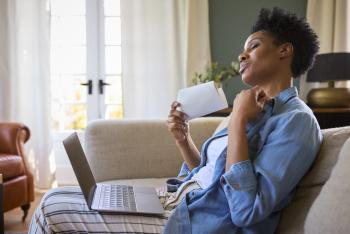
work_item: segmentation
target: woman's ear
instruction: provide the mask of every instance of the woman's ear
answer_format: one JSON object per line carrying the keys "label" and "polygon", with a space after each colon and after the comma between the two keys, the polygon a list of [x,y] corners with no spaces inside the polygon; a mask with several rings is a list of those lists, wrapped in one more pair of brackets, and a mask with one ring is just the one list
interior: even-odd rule
{"label": "woman's ear", "polygon": [[280,55],[280,59],[282,59],[293,56],[294,49],[292,43],[282,43],[284,44],[280,45],[279,53]]}

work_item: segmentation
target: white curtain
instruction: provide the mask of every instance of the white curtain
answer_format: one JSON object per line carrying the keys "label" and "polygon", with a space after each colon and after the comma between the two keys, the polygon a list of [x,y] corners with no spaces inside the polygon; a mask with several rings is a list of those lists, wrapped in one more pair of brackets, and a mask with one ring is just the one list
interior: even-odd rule
{"label": "white curtain", "polygon": [[[350,52],[350,5],[348,0],[308,0],[307,9],[307,20],[318,35],[320,42],[320,49],[319,53],[344,52]],[[305,75],[301,77],[300,90],[301,97],[305,100],[310,88],[327,87],[327,83],[306,83]],[[348,82],[336,82],[336,87],[342,87],[347,86]]]}
{"label": "white curtain", "polygon": [[145,118],[166,117],[170,108],[170,103],[176,99],[178,89],[191,85],[191,80],[194,72],[201,72],[210,61],[209,29],[208,0],[123,0],[121,4],[122,30],[123,87],[124,111],[125,118]]}
{"label": "white curtain", "polygon": [[28,161],[32,168],[35,180],[36,187],[41,188],[49,188],[53,182],[54,168],[53,158],[51,154],[51,147],[50,124],[49,120],[50,112],[50,68],[49,57],[50,45],[49,41],[50,31],[50,16],[48,0],[0,0],[0,44],[0,105],[1,109],[0,116],[0,121],[17,121],[22,122],[30,128],[31,132],[31,137],[26,146],[28,157]]}

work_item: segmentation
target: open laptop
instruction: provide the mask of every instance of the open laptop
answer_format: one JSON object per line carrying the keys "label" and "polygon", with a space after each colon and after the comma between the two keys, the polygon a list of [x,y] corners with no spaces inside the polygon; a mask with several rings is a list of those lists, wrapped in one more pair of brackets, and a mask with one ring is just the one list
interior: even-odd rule
{"label": "open laptop", "polygon": [[87,203],[90,209],[103,212],[130,213],[136,213],[160,215],[164,213],[164,210],[154,188],[133,186],[97,183],[96,182],[89,165],[78,137],[77,133],[73,133],[63,141],[63,144],[67,153],[78,181]]}

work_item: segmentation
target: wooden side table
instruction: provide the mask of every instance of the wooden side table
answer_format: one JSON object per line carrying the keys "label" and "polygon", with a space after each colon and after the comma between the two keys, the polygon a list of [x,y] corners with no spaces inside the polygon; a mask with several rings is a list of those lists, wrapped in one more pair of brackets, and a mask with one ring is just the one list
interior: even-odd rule
{"label": "wooden side table", "polygon": [[3,234],[4,232],[4,222],[3,205],[3,177],[1,173],[0,175],[0,234]]}
{"label": "wooden side table", "polygon": [[216,112],[214,112],[210,114],[203,116],[206,117],[226,117],[231,113],[232,109],[232,107],[227,107],[229,108],[226,108],[222,110],[220,110]]}
{"label": "wooden side table", "polygon": [[350,126],[350,108],[313,108],[312,110],[320,125],[321,129],[338,127],[349,126]]}

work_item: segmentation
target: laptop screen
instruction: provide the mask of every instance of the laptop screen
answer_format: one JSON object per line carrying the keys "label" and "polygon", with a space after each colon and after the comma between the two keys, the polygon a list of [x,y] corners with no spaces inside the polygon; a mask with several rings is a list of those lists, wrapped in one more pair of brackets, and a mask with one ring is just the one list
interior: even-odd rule
{"label": "laptop screen", "polygon": [[84,195],[86,201],[90,209],[92,203],[94,194],[96,187],[96,182],[93,175],[89,165],[82,147],[76,132],[67,137],[63,142],[66,151],[71,163],[81,189]]}

